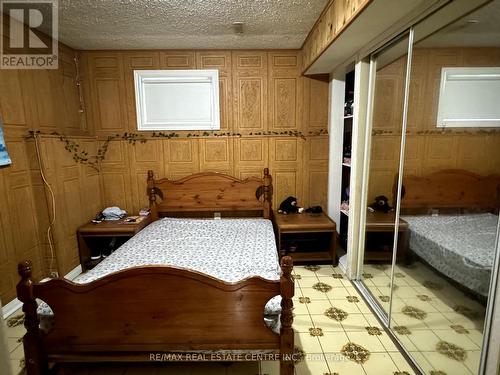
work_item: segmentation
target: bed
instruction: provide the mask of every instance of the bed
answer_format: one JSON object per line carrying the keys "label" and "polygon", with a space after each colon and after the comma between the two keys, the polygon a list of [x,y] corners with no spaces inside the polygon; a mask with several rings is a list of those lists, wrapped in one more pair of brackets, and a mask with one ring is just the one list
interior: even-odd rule
{"label": "bed", "polygon": [[[72,282],[59,278],[37,283],[31,280],[31,262],[22,262],[18,268],[21,279],[17,287],[18,298],[22,301],[27,332],[23,339],[28,374],[44,374],[51,363],[74,362],[174,360],[195,358],[205,360],[250,360],[275,358],[280,360],[280,374],[293,374],[292,298],[294,293],[291,257],[282,257],[280,270],[271,221],[272,178],[266,168],[263,177],[242,180],[219,173],[199,173],[177,181],[155,179],[152,171],[148,171],[147,190],[153,222],[93,269]],[[46,302],[45,318],[50,317],[50,324],[41,324],[37,299]],[[213,221],[214,213],[224,219]]]}
{"label": "bed", "polygon": [[491,273],[495,252],[495,244],[498,221],[498,210],[500,206],[500,175],[481,176],[464,170],[444,170],[425,176],[407,176],[403,178],[403,197],[401,201],[401,216],[409,225],[410,234],[409,247],[412,252],[435,269],[473,293],[484,297],[488,295]]}

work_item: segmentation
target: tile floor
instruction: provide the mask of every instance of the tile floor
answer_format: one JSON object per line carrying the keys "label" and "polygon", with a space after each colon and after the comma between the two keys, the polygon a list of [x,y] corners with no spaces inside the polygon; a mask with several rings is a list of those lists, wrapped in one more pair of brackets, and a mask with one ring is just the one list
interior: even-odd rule
{"label": "tile floor", "polygon": [[[414,374],[410,366],[384,331],[373,314],[355,289],[338,268],[323,265],[317,266],[295,267],[296,293],[294,300],[295,309],[294,313],[295,343],[305,354],[304,359],[296,365],[296,375],[328,374],[349,375],[405,375]],[[223,364],[216,363],[174,364],[91,365],[69,367],[65,373],[74,374],[212,374],[265,374],[270,375],[279,374],[278,362],[262,362],[258,363],[245,363]],[[15,374],[22,373],[23,359],[23,349],[19,338],[25,333],[22,324],[17,324],[12,318],[7,322],[14,326],[7,329],[12,365]]]}
{"label": "tile floor", "polygon": [[[427,374],[467,375],[477,374],[478,370],[483,336],[482,332],[484,323],[485,307],[465,294],[436,273],[433,269],[419,262],[415,262],[409,267],[395,266],[395,288],[393,298],[391,325],[404,346],[417,361]],[[364,265],[364,282],[386,312],[389,308],[391,267],[387,265]]]}

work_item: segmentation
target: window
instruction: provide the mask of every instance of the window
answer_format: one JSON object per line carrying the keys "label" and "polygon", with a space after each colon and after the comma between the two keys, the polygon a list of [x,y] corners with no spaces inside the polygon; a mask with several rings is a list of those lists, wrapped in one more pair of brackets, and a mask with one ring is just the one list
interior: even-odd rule
{"label": "window", "polygon": [[137,119],[137,128],[141,131],[168,130],[220,130],[218,70],[134,70]]}
{"label": "window", "polygon": [[500,67],[487,67],[465,68],[442,68],[437,120],[437,127],[500,127],[500,105],[497,104],[500,97]]}

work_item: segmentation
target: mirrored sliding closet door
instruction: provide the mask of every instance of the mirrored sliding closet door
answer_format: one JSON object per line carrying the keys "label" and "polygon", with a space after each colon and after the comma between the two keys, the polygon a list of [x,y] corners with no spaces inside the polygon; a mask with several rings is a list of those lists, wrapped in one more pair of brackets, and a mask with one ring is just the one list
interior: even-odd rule
{"label": "mirrored sliding closet door", "polygon": [[498,278],[498,238],[500,195],[500,108],[500,28],[492,15],[500,13],[500,1],[494,1],[424,39],[410,33],[372,56],[371,127],[366,150],[365,201],[367,205],[362,270],[360,274],[361,285],[395,337],[424,374],[459,375],[484,374],[485,337],[489,334],[489,304],[494,293],[491,281]]}
{"label": "mirrored sliding closet door", "polygon": [[[390,313],[391,291],[394,236],[396,225],[394,186],[399,169],[400,151],[400,146],[402,139],[403,115],[407,77],[408,57],[409,48],[411,48],[409,32],[371,56],[371,76],[370,83],[373,100],[371,107],[372,116],[371,121],[371,134],[366,137],[372,140],[368,144],[367,157],[365,161],[366,206],[364,230],[364,249],[361,277],[362,282],[371,294],[375,303],[385,317]],[[397,257],[404,257],[404,247],[398,252]]]}

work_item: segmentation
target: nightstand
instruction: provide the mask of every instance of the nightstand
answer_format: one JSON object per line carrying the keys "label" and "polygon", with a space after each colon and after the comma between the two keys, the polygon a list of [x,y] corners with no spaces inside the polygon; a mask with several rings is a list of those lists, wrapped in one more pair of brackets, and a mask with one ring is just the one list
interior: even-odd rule
{"label": "nightstand", "polygon": [[337,238],[336,223],[323,213],[317,214],[304,213],[300,214],[291,214],[285,215],[274,212],[273,224],[274,224],[278,247],[281,256],[286,255],[291,256],[295,264],[306,263],[331,263],[336,266],[338,262],[336,251]]}
{"label": "nightstand", "polygon": [[[391,211],[387,213],[379,212],[372,212],[368,211],[366,215],[366,227],[364,260],[367,262],[391,262],[392,260],[395,225],[395,213]],[[404,220],[400,218],[398,230],[399,232],[397,250],[397,258],[398,262],[403,262],[407,265],[409,260],[408,249],[409,236],[408,223]]]}
{"label": "nightstand", "polygon": [[103,258],[91,260],[91,254],[100,253],[111,248],[112,251],[120,246],[144,228],[151,223],[151,216],[146,216],[139,222],[125,222],[125,219],[114,221],[105,221],[95,224],[91,222],[83,225],[77,230],[77,234],[79,250],[80,263],[82,267],[82,272],[92,268],[100,262]]}

